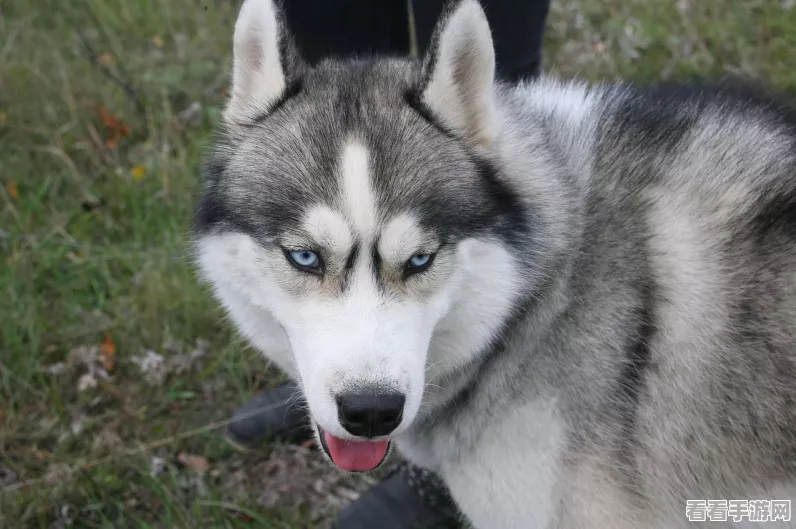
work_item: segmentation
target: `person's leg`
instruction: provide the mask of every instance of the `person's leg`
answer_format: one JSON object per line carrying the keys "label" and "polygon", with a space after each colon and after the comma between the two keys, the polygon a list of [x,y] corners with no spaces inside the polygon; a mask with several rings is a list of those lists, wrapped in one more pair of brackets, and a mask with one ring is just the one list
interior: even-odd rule
{"label": "person's leg", "polygon": [[[496,59],[497,76],[505,80],[512,81],[532,78],[539,75],[542,57],[543,36],[551,0],[480,0],[492,30]],[[429,46],[435,24],[443,8],[445,0],[414,0],[414,13],[417,43],[421,56]]]}
{"label": "person's leg", "polygon": [[311,65],[328,56],[342,57],[378,53],[394,55],[407,55],[409,50],[408,12],[406,0],[287,0],[283,2],[286,22],[294,37],[303,58]]}

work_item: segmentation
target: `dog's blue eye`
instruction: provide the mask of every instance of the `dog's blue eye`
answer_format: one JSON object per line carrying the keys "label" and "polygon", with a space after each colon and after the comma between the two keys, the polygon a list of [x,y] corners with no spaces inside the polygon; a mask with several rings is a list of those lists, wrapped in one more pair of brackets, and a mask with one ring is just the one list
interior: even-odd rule
{"label": "dog's blue eye", "polygon": [[297,265],[302,268],[314,268],[318,266],[319,262],[319,258],[315,252],[308,250],[296,250],[288,252],[289,258]]}
{"label": "dog's blue eye", "polygon": [[425,253],[423,254],[416,254],[413,256],[406,262],[404,270],[404,276],[407,277],[425,271],[430,267],[434,260],[434,253]]}
{"label": "dog's blue eye", "polygon": [[431,258],[431,254],[418,254],[411,257],[408,262],[409,266],[416,268],[420,268],[428,264]]}

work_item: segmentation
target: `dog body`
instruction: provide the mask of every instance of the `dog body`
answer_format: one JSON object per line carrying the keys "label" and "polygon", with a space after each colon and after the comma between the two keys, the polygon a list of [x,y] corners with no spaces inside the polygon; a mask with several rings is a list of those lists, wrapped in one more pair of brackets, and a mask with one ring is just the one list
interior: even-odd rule
{"label": "dog body", "polygon": [[[270,0],[246,0],[236,26],[232,99],[225,113],[226,132],[208,166],[208,177],[195,221],[198,265],[244,336],[302,385],[324,451],[341,469],[362,470],[377,466],[391,440],[409,460],[440,473],[467,519],[477,528],[599,529],[700,527],[685,516],[688,500],[794,500],[796,492],[796,118],[776,102],[730,86],[656,87],[538,81],[510,87],[495,81],[491,37],[481,7],[473,0],[452,4],[439,23],[429,54],[422,63],[399,59],[327,61],[311,69],[304,66]],[[796,527],[796,522],[781,519],[764,527]]]}

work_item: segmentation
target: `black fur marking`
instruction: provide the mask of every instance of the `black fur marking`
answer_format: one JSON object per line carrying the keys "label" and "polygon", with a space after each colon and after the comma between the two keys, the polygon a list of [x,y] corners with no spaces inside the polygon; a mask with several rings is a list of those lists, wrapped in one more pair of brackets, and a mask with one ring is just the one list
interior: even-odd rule
{"label": "black fur marking", "polygon": [[739,76],[728,76],[719,79],[709,84],[704,81],[689,83],[684,90],[689,90],[692,97],[696,97],[704,102],[714,102],[735,111],[743,113],[753,112],[765,114],[768,119],[788,129],[792,136],[796,136],[796,108],[792,99],[780,91],[774,89],[758,80]]}
{"label": "black fur marking", "polygon": [[301,77],[305,69],[305,65],[292,34],[288,31],[285,10],[280,0],[274,0],[273,4],[278,28],[278,42],[280,66],[285,77],[287,86],[291,84]]}
{"label": "black fur marking", "polygon": [[224,200],[220,197],[216,184],[208,182],[205,189],[201,195],[194,213],[193,225],[195,232],[205,232],[221,224],[230,220],[230,213],[224,205]]}
{"label": "black fur marking", "polygon": [[348,286],[350,279],[351,273],[358,257],[360,249],[360,242],[355,242],[349,254],[344,267],[343,273],[343,277],[342,290],[346,290]]}
{"label": "black fur marking", "polygon": [[292,36],[288,33],[284,13],[284,9],[279,0],[274,0],[273,5],[277,22],[278,34],[277,38],[278,42],[278,54],[281,68],[286,78],[291,74],[295,65],[292,61],[295,57]]}
{"label": "black fur marking", "polygon": [[[533,212],[523,205],[519,195],[500,179],[497,167],[490,161],[474,153],[452,132],[439,121],[428,107],[420,100],[418,92],[409,90],[404,95],[405,102],[422,118],[440,133],[463,146],[471,162],[475,165],[485,189],[490,204],[483,204],[479,211],[484,212],[497,212],[491,220],[481,215],[463,215],[458,227],[462,232],[475,233],[491,228],[509,244],[521,244],[527,240],[528,231],[531,226]],[[445,206],[440,203],[439,207],[428,207],[429,215]],[[429,223],[433,225],[433,217]]]}
{"label": "black fur marking", "polygon": [[679,89],[661,86],[645,91],[639,92],[624,100],[614,112],[611,128],[618,138],[624,138],[641,148],[648,145],[666,153],[673,152],[683,138],[695,124],[699,111],[690,109],[682,104],[691,101],[688,94]]}
{"label": "black fur marking", "polygon": [[302,92],[303,86],[303,79],[299,78],[289,84],[288,85],[278,99],[268,105],[267,109],[255,117],[250,125],[255,125],[261,122],[269,116],[284,106],[287,102],[296,97]]}
{"label": "black fur marking", "polygon": [[377,288],[382,293],[386,291],[386,287],[381,274],[382,263],[382,259],[378,251],[378,239],[373,245],[371,249],[371,266],[374,277],[374,281]]}
{"label": "black fur marking", "polygon": [[673,149],[679,141],[695,124],[698,117],[710,106],[724,109],[727,115],[763,114],[774,123],[784,126],[796,135],[796,108],[782,96],[755,81],[738,77],[726,77],[710,82],[702,80],[685,83],[666,82],[646,87],[630,85],[630,92],[615,112],[614,117],[622,129],[619,133],[635,141],[647,143],[665,151]]}
{"label": "black fur marking", "polygon": [[623,463],[622,470],[630,473],[631,480],[635,466],[632,454],[636,452],[636,447],[638,436],[636,431],[638,411],[643,390],[645,386],[645,375],[650,365],[651,357],[650,345],[657,332],[657,327],[655,323],[655,287],[652,280],[648,274],[647,279],[640,279],[643,283],[639,285],[641,302],[636,312],[637,332],[626,348],[626,361],[617,379],[619,419],[621,423],[622,436],[619,440],[618,456]]}
{"label": "black fur marking", "polygon": [[[628,189],[649,183],[660,175],[661,158],[647,156],[651,152],[664,157],[671,153],[676,153],[680,144],[697,123],[698,119],[711,107],[714,115],[741,116],[759,116],[770,122],[783,126],[796,136],[796,111],[779,96],[745,79],[730,77],[711,82],[697,81],[685,84],[662,83],[651,86],[626,85],[606,94],[608,98],[620,97],[618,106],[608,105],[603,127],[599,132],[598,159],[601,153],[625,152],[625,157],[609,156],[605,159],[636,159],[626,176],[632,179],[623,181],[623,188]],[[603,172],[607,174],[614,172],[609,168],[604,168]]]}
{"label": "black fur marking", "polygon": [[528,232],[531,228],[533,212],[523,205],[519,195],[499,178],[497,168],[490,162],[484,159],[474,158],[480,175],[487,188],[488,195],[493,202],[489,207],[495,208],[497,214],[495,230],[510,244],[519,245],[526,243]]}
{"label": "black fur marking", "polygon": [[[733,323],[727,327],[732,330],[737,347],[735,359],[726,366],[720,385],[714,389],[715,394],[723,398],[716,403],[723,405],[718,411],[714,428],[729,437],[743,437],[758,447],[772,447],[784,457],[772,459],[773,473],[793,472],[796,460],[792,455],[796,447],[792,441],[788,447],[781,446],[782,433],[791,438],[791,425],[796,417],[792,387],[792,382],[796,373],[796,364],[792,358],[793,340],[773,335],[771,318],[788,295],[773,284],[766,281],[743,281],[740,298],[731,308]],[[759,273],[763,276],[773,275],[778,272],[774,269],[765,266]],[[767,405],[759,406],[760,401]]]}
{"label": "black fur marking", "polygon": [[[774,198],[760,201],[757,209],[758,213],[749,220],[749,225],[752,232],[756,234],[758,238],[763,238],[776,232],[781,233],[792,240],[796,240],[796,189],[792,189],[787,193],[777,193]],[[796,175],[796,167],[794,167],[793,175]]]}
{"label": "black fur marking", "polygon": [[463,1],[461,0],[447,0],[443,7],[442,12],[438,18],[427,49],[422,67],[420,81],[418,85],[418,92],[421,93],[425,91],[433,76],[436,69],[439,52],[439,47],[442,34],[446,28],[452,16]]}
{"label": "black fur marking", "polygon": [[416,89],[409,89],[404,94],[404,100],[408,106],[418,113],[424,120],[436,128],[441,133],[447,137],[453,139],[457,139],[456,135],[441,123],[430,108],[422,101],[422,92]]}
{"label": "black fur marking", "polygon": [[230,210],[223,195],[221,182],[226,170],[227,161],[225,157],[218,155],[214,155],[209,157],[204,167],[205,187],[198,201],[193,220],[193,230],[197,233],[207,232],[216,229],[232,229],[253,235],[257,232],[252,225],[246,221],[246,218]]}
{"label": "black fur marking", "polygon": [[[688,104],[693,108],[695,104],[688,94],[679,87],[668,88],[661,86],[650,89],[625,88],[618,94],[609,94],[604,97],[621,97],[621,102],[616,106],[610,104],[606,106],[604,119],[599,120],[597,135],[596,164],[599,168],[598,173],[616,177],[617,193],[629,194],[635,190],[659,180],[662,166],[660,158],[674,152],[695,124],[697,114],[689,109]],[[610,167],[619,160],[629,160],[621,167]],[[653,157],[649,156],[650,151],[657,154]],[[615,153],[625,153],[622,157]]]}
{"label": "black fur marking", "polygon": [[[766,324],[765,317],[757,301],[752,301],[761,294],[759,285],[754,282],[746,283],[740,302],[732,312],[735,320],[732,328],[737,337],[737,342],[745,349],[758,352],[759,358],[737,367],[745,371],[746,376],[739,380],[733,377],[727,377],[722,421],[718,426],[723,433],[731,436],[738,423],[748,425],[748,431],[759,443],[759,432],[766,429],[750,405],[749,398],[745,395],[748,390],[744,385],[748,383],[749,377],[756,379],[764,372],[768,360],[777,358],[779,356],[773,349],[765,331]],[[767,358],[760,354],[760,350],[772,354]]]}

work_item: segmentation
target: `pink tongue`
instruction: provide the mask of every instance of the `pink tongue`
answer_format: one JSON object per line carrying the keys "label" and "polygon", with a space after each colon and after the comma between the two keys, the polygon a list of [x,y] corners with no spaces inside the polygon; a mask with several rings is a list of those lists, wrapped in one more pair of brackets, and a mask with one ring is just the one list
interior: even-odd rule
{"label": "pink tongue", "polygon": [[324,438],[332,459],[335,464],[340,468],[347,471],[368,471],[377,467],[382,461],[386,455],[388,445],[388,441],[381,441],[373,442],[346,440],[335,437],[327,432],[323,432]]}

